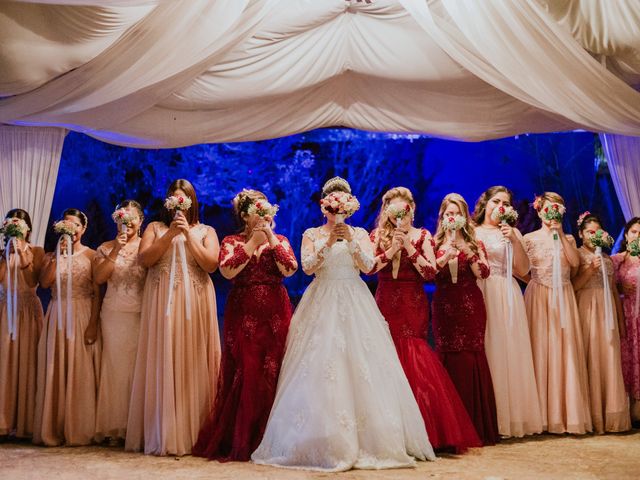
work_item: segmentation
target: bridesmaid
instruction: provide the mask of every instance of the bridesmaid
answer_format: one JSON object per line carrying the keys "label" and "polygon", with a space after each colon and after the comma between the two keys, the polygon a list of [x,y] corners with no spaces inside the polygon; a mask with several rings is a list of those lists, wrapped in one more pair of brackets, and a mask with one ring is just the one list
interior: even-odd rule
{"label": "bridesmaid", "polygon": [[[38,367],[36,404],[33,442],[50,446],[58,446],[64,444],[71,446],[91,444],[95,431],[95,413],[99,358],[99,351],[96,344],[100,298],[99,289],[92,279],[91,263],[96,252],[81,243],[88,221],[84,212],[71,208],[63,212],[63,220],[73,226],[75,232],[71,237],[72,245],[62,244],[60,265],[57,261],[55,252],[46,254],[40,277],[40,286],[51,289],[52,294],[45,318],[44,326],[38,345]],[[70,274],[72,281],[72,291],[67,291],[67,279]],[[60,292],[56,282],[57,270],[60,274]],[[62,318],[58,318],[59,303],[61,307]],[[69,254],[71,258],[71,272],[68,266]]]}
{"label": "bridesmaid", "polygon": [[[125,444],[126,450],[158,455],[189,455],[201,426],[212,407],[220,362],[220,349],[214,288],[209,274],[218,267],[219,242],[214,229],[199,222],[199,207],[194,187],[188,180],[178,179],[170,185],[167,195],[190,199],[192,205],[185,211],[170,211],[165,207],[162,222],[152,222],[145,230],[139,248],[139,263],[149,269],[142,298],[141,322],[138,348],[135,365]],[[175,249],[174,263],[171,256]]]}
{"label": "bridesmaid", "polygon": [[428,315],[428,301],[424,289],[424,282],[435,278],[435,258],[431,235],[425,228],[417,228],[412,225],[415,205],[412,193],[404,187],[396,187],[386,192],[382,198],[382,205],[377,222],[377,227],[370,235],[375,248],[375,266],[371,273],[378,273],[378,286],[376,292],[376,301],[389,326],[398,355],[421,412],[430,441],[434,449],[451,450],[458,454],[470,447],[482,446],[469,416],[449,376],[437,357],[427,343]]}
{"label": "bridesmaid", "polygon": [[140,244],[140,230],[144,217],[141,205],[133,200],[124,200],[115,210],[126,212],[129,221],[125,225],[118,223],[118,233],[115,239],[104,243],[98,249],[93,264],[93,278],[98,285],[107,284],[106,293],[101,307],[100,320],[102,346],[101,369],[96,414],[96,440],[100,442],[109,437],[111,445],[123,443],[125,438],[134,365],[137,350],[142,294],[147,270],[138,263],[138,251]]}
{"label": "bridesmaid", "polygon": [[[13,209],[6,214],[5,222],[19,221],[25,231],[22,237],[12,237],[16,243],[8,250],[5,245],[3,258],[0,259],[0,437],[12,435],[18,438],[28,438],[32,437],[36,389],[36,372],[37,346],[43,322],[43,311],[41,303],[36,294],[39,273],[44,255],[43,248],[32,245],[29,241],[32,224],[28,213],[21,209]],[[17,306],[9,312],[8,296],[15,294]],[[11,278],[11,288],[8,289],[7,279],[8,273]],[[15,325],[15,334],[11,336],[10,325]],[[17,285],[12,284],[17,270]],[[5,241],[10,238],[5,234]]]}
{"label": "bridesmaid", "polygon": [[520,437],[542,432],[542,421],[534,370],[529,330],[523,296],[517,281],[512,276],[507,278],[507,246],[511,246],[513,254],[512,267],[513,274],[521,278],[529,272],[529,261],[523,245],[523,238],[519,230],[505,222],[500,222],[497,216],[500,208],[512,207],[513,193],[504,186],[493,186],[483,193],[475,204],[474,219],[476,226],[476,236],[487,249],[491,275],[477,282],[483,293],[487,312],[487,323],[485,335],[485,350],[492,378],[496,402],[499,434],[504,437]]}
{"label": "bridesmaid", "polygon": [[298,265],[289,242],[285,237],[274,233],[272,217],[276,211],[267,212],[263,218],[253,211],[258,207],[270,206],[265,195],[257,190],[243,190],[233,200],[235,215],[243,228],[242,233],[225,237],[221,245],[220,272],[233,283],[227,302],[224,315],[224,350],[216,400],[211,414],[201,430],[198,441],[193,450],[196,455],[224,461],[249,461],[252,452],[260,445],[274,398],[292,312],[291,304],[282,280],[297,271]]}
{"label": "bridesmaid", "polygon": [[640,217],[633,217],[624,227],[624,238],[619,252],[612,257],[615,266],[616,280],[620,288],[624,310],[625,327],[620,329],[621,335],[621,348],[622,368],[626,390],[630,398],[631,406],[631,417],[634,424],[640,422],[640,304],[640,256],[630,256],[628,250],[629,244],[640,237]]}
{"label": "bridesmaid", "polygon": [[620,342],[618,320],[623,329],[624,318],[614,279],[613,261],[605,254],[601,255],[605,265],[611,305],[611,324],[607,325],[607,315],[604,297],[605,293],[601,268],[602,259],[595,254],[595,249],[591,240],[598,230],[602,230],[602,224],[598,217],[587,212],[579,218],[578,227],[579,235],[584,244],[579,249],[581,264],[573,280],[582,326],[582,336],[586,348],[592,423],[595,432],[601,434],[607,432],[621,432],[631,429],[628,400],[625,391],[620,356]]}
{"label": "bridesmaid", "polygon": [[[570,270],[580,265],[580,258],[573,236],[563,234],[561,222],[544,218],[545,210],[564,206],[564,201],[558,193],[546,192],[537,198],[533,205],[542,221],[542,228],[524,236],[524,243],[531,267],[531,279],[525,291],[525,302],[531,335],[532,350],[543,424],[543,430],[553,433],[566,433],[583,434],[592,430],[588,390],[588,379],[578,311],[574,291],[570,281]],[[557,267],[561,278],[555,294],[553,289],[554,252],[556,245],[559,250]]]}
{"label": "bridesmaid", "polygon": [[[494,445],[499,439],[495,402],[491,377],[485,354],[484,343],[486,324],[486,312],[482,293],[476,283],[477,279],[487,278],[490,272],[483,245],[475,239],[475,228],[469,222],[468,206],[463,197],[452,192],[443,199],[439,212],[440,221],[436,234],[435,244],[437,264],[436,287],[432,303],[434,333],[436,348],[460,395],[484,445]],[[446,219],[460,217],[465,224],[452,235],[447,234],[443,225]]]}

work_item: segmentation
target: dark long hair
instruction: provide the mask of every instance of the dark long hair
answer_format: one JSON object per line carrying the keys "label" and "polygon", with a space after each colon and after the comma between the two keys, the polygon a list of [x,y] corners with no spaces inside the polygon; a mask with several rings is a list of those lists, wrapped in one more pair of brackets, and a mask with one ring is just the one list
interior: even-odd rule
{"label": "dark long hair", "polygon": [[25,238],[25,241],[29,242],[32,229],[32,222],[30,216],[27,211],[19,208],[15,208],[8,211],[5,218],[17,218],[23,220],[27,225],[29,229]]}
{"label": "dark long hair", "polygon": [[[187,179],[177,179],[171,183],[167,191],[167,197],[168,197],[174,194],[176,190],[181,190],[190,198],[192,203],[190,209],[184,212],[189,225],[193,225],[199,222],[199,205],[194,187]],[[169,226],[173,219],[175,212],[170,211],[163,207],[161,218],[162,222]]]}
{"label": "dark long hair", "polygon": [[489,200],[499,193],[506,193],[509,197],[511,205],[513,206],[513,194],[511,190],[503,186],[492,186],[484,192],[478,199],[475,205],[472,217],[474,223],[478,226],[482,225],[485,219],[486,210],[486,206]]}
{"label": "dark long hair", "polygon": [[638,224],[640,224],[640,217],[635,216],[626,223],[624,228],[623,237],[620,247],[620,252],[626,252],[627,250],[627,245],[626,236],[633,225]]}
{"label": "dark long hair", "polygon": [[62,219],[66,216],[73,216],[79,219],[82,225],[82,226],[86,228],[88,224],[88,219],[85,213],[78,209],[74,208],[67,208],[62,214]]}

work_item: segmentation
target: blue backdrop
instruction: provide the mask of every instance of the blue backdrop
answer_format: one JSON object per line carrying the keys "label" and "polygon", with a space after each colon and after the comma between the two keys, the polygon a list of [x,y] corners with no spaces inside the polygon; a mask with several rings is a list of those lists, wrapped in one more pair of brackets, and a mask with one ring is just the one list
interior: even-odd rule
{"label": "blue backdrop", "polygon": [[[90,222],[84,243],[94,247],[116,235],[110,216],[114,206],[124,198],[135,198],[144,205],[147,221],[156,219],[169,184],[175,178],[187,178],[195,185],[201,206],[201,220],[215,227],[220,238],[236,230],[231,209],[231,199],[242,188],[255,188],[264,191],[271,201],[281,206],[276,219],[277,231],[289,237],[298,254],[302,231],[323,221],[318,206],[319,190],[326,179],[338,174],[348,179],[362,206],[351,222],[369,229],[373,227],[383,193],[389,188],[400,185],[411,188],[417,200],[416,223],[434,231],[440,201],[447,193],[455,191],[463,195],[472,206],[484,189],[497,184],[506,185],[514,191],[521,216],[520,229],[526,232],[538,227],[536,218],[529,206],[534,194],[547,190],[559,191],[567,201],[566,229],[571,232],[577,215],[586,209],[601,214],[610,232],[618,232],[624,222],[604,160],[598,159],[599,145],[596,135],[586,132],[528,135],[476,143],[459,142],[432,138],[425,135],[374,133],[345,129],[321,129],[280,139],[232,144],[200,145],[180,149],[146,150],[117,147],[71,132],[65,141],[50,220],[57,219],[65,208],[75,207],[87,212]],[[294,302],[311,279],[299,272],[286,282]],[[216,273],[214,279],[222,307],[229,284]],[[49,231],[45,247],[51,251],[56,240]]]}

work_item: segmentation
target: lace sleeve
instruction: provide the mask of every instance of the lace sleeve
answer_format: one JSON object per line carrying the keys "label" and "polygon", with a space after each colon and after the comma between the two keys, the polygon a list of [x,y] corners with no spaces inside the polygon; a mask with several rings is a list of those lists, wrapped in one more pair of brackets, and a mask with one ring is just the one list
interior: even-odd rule
{"label": "lace sleeve", "polygon": [[309,229],[304,232],[301,250],[301,261],[303,271],[308,275],[312,275],[317,269],[321,267],[325,256],[329,249],[327,245],[327,239],[316,243],[316,234],[315,229]]}
{"label": "lace sleeve", "polygon": [[373,252],[373,246],[366,231],[364,229],[357,227],[354,235],[352,239],[348,244],[348,248],[358,267],[363,273],[370,273],[375,264],[375,260]]}
{"label": "lace sleeve", "polygon": [[378,229],[374,229],[369,236],[371,242],[373,246],[373,250],[375,255],[374,261],[374,265],[368,273],[372,275],[378,272],[388,265],[391,259],[387,257],[386,252],[380,244],[378,237]]}
{"label": "lace sleeve", "polygon": [[223,276],[228,279],[232,278],[239,274],[250,260],[250,257],[247,253],[244,247],[245,243],[240,240],[237,236],[230,236],[224,238],[220,248],[219,259],[219,267]]}
{"label": "lace sleeve", "polygon": [[477,259],[477,264],[480,270],[480,279],[487,279],[490,275],[490,268],[487,261],[487,254],[486,249],[482,241],[478,241],[478,249],[480,254]]}
{"label": "lace sleeve", "polygon": [[[415,250],[414,254],[408,257],[414,267],[423,278],[428,281],[434,279],[437,272],[436,268],[428,258],[431,256],[426,253],[425,248],[431,247],[432,243],[432,239],[426,239],[428,233],[426,229],[422,229],[420,238],[414,246]],[[435,262],[435,256],[433,261]]]}
{"label": "lace sleeve", "polygon": [[290,276],[297,270],[298,266],[295,255],[287,239],[282,236],[278,236],[279,243],[274,248],[274,257],[279,270],[285,276]]}

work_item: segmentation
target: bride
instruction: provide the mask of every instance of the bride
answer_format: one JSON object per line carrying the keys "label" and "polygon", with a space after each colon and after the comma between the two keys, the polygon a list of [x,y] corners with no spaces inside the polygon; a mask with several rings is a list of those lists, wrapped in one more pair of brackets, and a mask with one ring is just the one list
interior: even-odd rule
{"label": "bride", "polygon": [[[354,468],[371,469],[410,467],[415,465],[415,460],[435,459],[420,412],[400,363],[386,323],[366,285],[359,276],[360,271],[367,272],[373,267],[373,250],[366,230],[336,223],[336,216],[322,208],[328,222],[323,226],[307,230],[303,235],[302,266],[306,274],[315,274],[315,278],[304,294],[292,319],[275,399],[262,442],[252,456],[255,463],[331,472],[344,471]],[[322,192],[325,197],[333,192],[352,192],[345,179],[337,177],[326,182]]]}

